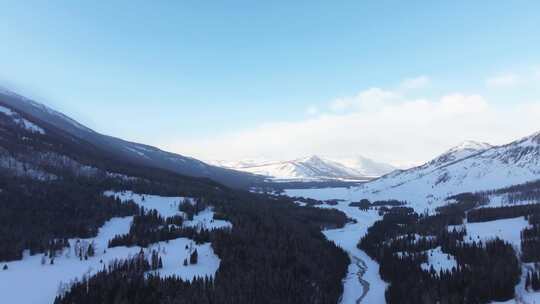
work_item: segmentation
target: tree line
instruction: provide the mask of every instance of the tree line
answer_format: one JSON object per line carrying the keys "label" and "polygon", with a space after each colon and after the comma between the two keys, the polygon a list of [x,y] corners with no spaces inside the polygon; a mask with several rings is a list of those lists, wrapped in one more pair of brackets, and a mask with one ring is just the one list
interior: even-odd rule
{"label": "tree line", "polygon": [[[346,216],[339,211],[297,206],[289,199],[232,191],[224,196],[205,197],[205,201],[212,202],[217,213],[231,221],[233,229],[227,230],[215,230],[210,233],[210,241],[215,254],[222,260],[214,278],[200,278],[187,282],[175,277],[166,278],[138,273],[121,273],[113,271],[102,272],[90,278],[88,282],[58,298],[57,303],[177,303],[338,303],[343,291],[341,280],[345,277],[350,260],[347,254],[323,236],[320,228],[331,227],[342,227],[347,221]],[[153,219],[141,219],[140,223],[150,226],[160,221],[152,212],[145,212],[145,218],[150,213]],[[187,263],[197,259],[192,253]]]}
{"label": "tree line", "polygon": [[[514,298],[514,286],[519,282],[521,271],[519,260],[512,246],[504,241],[498,239],[488,242],[464,242],[465,230],[448,230],[448,224],[456,222],[455,214],[438,214],[433,216],[419,215],[409,208],[396,207],[384,214],[383,219],[375,223],[357,246],[380,264],[380,273],[383,280],[391,283],[385,293],[386,301],[390,303],[486,303],[493,301],[504,301]],[[450,269],[444,269],[437,271],[432,267],[426,269],[421,265],[429,262],[428,250],[438,247],[450,258],[456,259],[457,266]]]}

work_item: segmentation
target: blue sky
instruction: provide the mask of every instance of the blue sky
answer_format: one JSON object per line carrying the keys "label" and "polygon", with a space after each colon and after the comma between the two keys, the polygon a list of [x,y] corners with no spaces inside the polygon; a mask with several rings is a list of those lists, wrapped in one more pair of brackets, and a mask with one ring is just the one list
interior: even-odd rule
{"label": "blue sky", "polygon": [[[180,1],[5,1],[0,1],[0,42],[0,80],[4,85],[52,106],[101,132],[201,157],[215,157],[203,150],[219,148],[224,139],[264,126],[283,123],[302,123],[323,115],[334,101],[373,88],[397,91],[404,80],[421,77],[427,79],[420,90],[409,90],[401,100],[424,99],[437,100],[448,94],[480,94],[495,109],[512,108],[519,103],[534,103],[540,100],[539,84],[532,80],[540,65],[540,1],[364,1]],[[262,155],[277,158],[278,148],[247,153],[235,152],[226,157],[234,158]],[[303,148],[285,155],[292,157],[310,152],[310,142]],[[312,153],[337,154],[319,146],[313,146]],[[493,140],[507,140],[479,132],[475,136]],[[399,160],[395,157],[385,156],[386,161],[418,161],[410,158]],[[441,142],[434,145],[432,153],[451,142]],[[375,150],[367,153],[376,158],[379,153]],[[510,136],[525,131],[517,128]],[[364,111],[356,108],[349,111]]]}

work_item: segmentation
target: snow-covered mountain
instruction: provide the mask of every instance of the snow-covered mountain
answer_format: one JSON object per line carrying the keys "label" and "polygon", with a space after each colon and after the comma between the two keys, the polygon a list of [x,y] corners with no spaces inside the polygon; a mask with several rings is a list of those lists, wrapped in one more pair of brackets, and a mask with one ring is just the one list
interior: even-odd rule
{"label": "snow-covered mountain", "polygon": [[117,138],[97,133],[65,115],[46,106],[5,89],[0,89],[0,119],[7,123],[14,123],[25,129],[35,133],[47,134],[47,136],[69,138],[70,141],[77,141],[82,149],[96,154],[105,159],[129,166],[145,167],[159,169],[188,176],[209,178],[229,186],[247,188],[264,182],[264,178],[244,172],[240,172],[216,166],[210,165],[196,159],[164,151],[151,146],[127,141]]}
{"label": "snow-covered mountain", "polygon": [[309,181],[318,180],[353,180],[364,181],[376,177],[394,170],[394,168],[388,165],[377,163],[371,160],[364,158],[355,159],[353,163],[356,167],[350,167],[333,160],[316,156],[308,157],[286,161],[273,161],[245,160],[236,162],[218,161],[212,161],[213,164],[232,169],[270,177],[276,180],[305,180]]}
{"label": "snow-covered mountain", "polygon": [[493,147],[493,146],[487,143],[479,142],[468,140],[450,149],[444,153],[440,155],[426,164],[429,167],[440,167],[444,165],[448,164],[457,160],[463,159],[470,156],[489,149]]}
{"label": "snow-covered mountain", "polygon": [[407,200],[420,210],[441,204],[448,196],[465,192],[473,192],[496,189],[540,179],[540,132],[515,141],[506,145],[493,147],[488,144],[468,141],[447,151],[438,157],[421,166],[406,170],[393,172],[378,179],[365,184],[356,189],[354,196],[360,198],[382,199],[397,198]]}
{"label": "snow-covered mountain", "polygon": [[392,165],[380,162],[375,161],[371,159],[361,156],[357,156],[353,158],[337,158],[332,160],[353,169],[358,172],[363,176],[370,177],[374,178],[382,176],[398,169]]}

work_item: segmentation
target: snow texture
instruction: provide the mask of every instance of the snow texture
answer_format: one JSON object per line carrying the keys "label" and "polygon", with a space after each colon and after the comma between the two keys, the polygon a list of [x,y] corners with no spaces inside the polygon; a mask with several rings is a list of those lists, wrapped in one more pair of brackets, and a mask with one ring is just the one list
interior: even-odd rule
{"label": "snow texture", "polygon": [[19,114],[8,108],[3,106],[0,106],[0,113],[4,114],[12,118],[15,123],[21,127],[29,131],[34,133],[45,134],[45,131],[40,127],[24,118],[22,118]]}
{"label": "snow texture", "polygon": [[464,241],[469,242],[476,242],[481,241],[485,243],[486,241],[494,239],[496,237],[513,245],[515,249],[520,250],[521,243],[520,234],[523,229],[530,226],[528,222],[524,217],[516,217],[516,218],[496,220],[494,221],[474,223],[465,223],[464,225],[452,226],[448,226],[448,230],[451,231],[454,229],[459,230],[464,226],[466,227],[467,234],[464,238]]}
{"label": "snow texture", "polygon": [[457,269],[457,263],[455,259],[452,255],[447,254],[442,251],[441,247],[437,247],[437,248],[429,250],[426,252],[428,256],[428,262],[421,265],[422,269],[429,271],[433,267],[435,271],[439,272],[442,270],[446,270],[451,271],[455,266]]}

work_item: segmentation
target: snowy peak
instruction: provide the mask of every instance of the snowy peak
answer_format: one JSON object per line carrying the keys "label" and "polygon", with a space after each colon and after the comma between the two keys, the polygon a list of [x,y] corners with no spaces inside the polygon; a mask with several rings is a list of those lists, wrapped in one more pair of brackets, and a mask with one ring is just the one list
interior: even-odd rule
{"label": "snowy peak", "polygon": [[312,156],[301,158],[295,161],[297,161],[297,162],[313,164],[324,164],[325,162],[322,158],[316,155],[312,155]]}
{"label": "snowy peak", "polygon": [[460,144],[450,149],[448,152],[467,151],[477,151],[475,152],[486,150],[493,147],[493,146],[488,143],[479,142],[470,140],[466,140],[468,141],[464,141]]}
{"label": "snowy peak", "polygon": [[491,146],[487,144],[474,142],[467,142],[451,149],[435,159],[422,166],[390,174],[366,184],[361,193],[367,197],[380,199],[397,198],[405,199],[416,205],[421,210],[430,206],[436,206],[443,202],[445,198],[459,193],[484,191],[502,188],[533,181],[540,179],[540,133],[536,133],[502,146]]}
{"label": "snowy peak", "polygon": [[373,178],[385,175],[393,171],[397,170],[397,168],[389,164],[374,161],[374,160],[361,156],[357,156],[353,158],[348,158],[336,159],[335,161],[355,170],[364,176],[373,177]]}
{"label": "snowy peak", "polygon": [[540,132],[537,132],[533,134],[529,136],[528,136],[516,141],[516,142],[509,144],[512,145],[518,145],[524,147],[526,146],[531,147],[535,147],[540,146]]}
{"label": "snowy peak", "polygon": [[451,163],[458,160],[466,158],[471,156],[485,151],[493,147],[491,144],[485,143],[468,140],[463,142],[456,146],[448,150],[436,158],[427,163],[428,166],[435,167],[440,167]]}
{"label": "snowy peak", "polygon": [[[310,156],[286,161],[263,161],[245,160],[236,162],[218,161],[211,161],[211,163],[220,166],[231,169],[248,172],[269,177],[275,180],[304,180],[308,181],[323,180],[351,180],[364,181],[389,172],[395,169],[392,166],[378,163],[365,158],[357,158],[355,163],[360,170],[354,167],[350,167],[339,161],[321,157],[317,155]],[[365,168],[365,164],[369,164],[371,167]],[[366,175],[364,172],[370,172]],[[363,162],[357,160],[361,159]]]}
{"label": "snowy peak", "polygon": [[530,137],[531,142],[536,143],[534,144],[540,145],[540,132],[538,132],[534,134]]}
{"label": "snowy peak", "polygon": [[92,130],[82,125],[76,121],[61,113],[52,109],[41,103],[35,101],[13,92],[4,88],[0,87],[0,101],[11,107],[17,111],[23,112],[31,115],[39,119],[49,122],[58,127],[64,128],[72,128],[88,132],[93,132]]}

